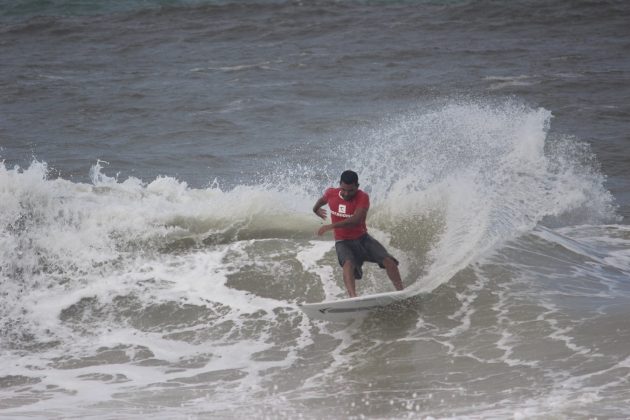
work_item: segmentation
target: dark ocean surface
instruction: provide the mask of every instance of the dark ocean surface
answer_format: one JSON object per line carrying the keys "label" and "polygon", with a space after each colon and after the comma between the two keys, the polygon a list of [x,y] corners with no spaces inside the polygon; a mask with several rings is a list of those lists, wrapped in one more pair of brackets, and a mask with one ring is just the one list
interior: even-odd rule
{"label": "dark ocean surface", "polygon": [[[623,1],[140,1],[36,1],[0,2],[0,417],[15,418],[512,418],[625,418],[630,404],[630,124],[630,3]],[[367,227],[399,260],[404,282],[418,297],[348,324],[305,319],[297,304],[345,297],[332,237],[316,238],[319,223],[311,210],[314,201],[350,167],[372,199]],[[360,295],[391,290],[391,285],[377,265],[368,265],[358,288]]]}

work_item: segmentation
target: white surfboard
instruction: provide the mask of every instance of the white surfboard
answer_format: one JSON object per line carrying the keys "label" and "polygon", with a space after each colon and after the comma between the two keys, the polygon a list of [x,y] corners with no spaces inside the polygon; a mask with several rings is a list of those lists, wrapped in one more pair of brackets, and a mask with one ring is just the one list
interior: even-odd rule
{"label": "white surfboard", "polygon": [[394,303],[414,296],[414,294],[408,290],[401,290],[403,291],[388,292],[332,301],[328,301],[317,303],[308,303],[299,305],[300,309],[310,318],[332,321],[339,321],[360,318],[377,309],[385,307]]}

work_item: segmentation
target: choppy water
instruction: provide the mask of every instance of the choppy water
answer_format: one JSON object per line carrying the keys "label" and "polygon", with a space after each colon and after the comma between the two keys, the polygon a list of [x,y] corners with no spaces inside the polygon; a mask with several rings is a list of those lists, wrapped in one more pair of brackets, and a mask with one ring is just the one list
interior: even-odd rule
{"label": "choppy water", "polygon": [[[625,417],[630,403],[629,244],[630,177],[628,152],[630,8],[625,2],[521,2],[517,5],[489,2],[114,2],[25,1],[0,4],[0,252],[0,416],[15,418],[266,418],[537,418]],[[373,204],[367,226],[400,260],[404,282],[419,296],[354,323],[328,323],[306,320],[296,305],[345,296],[332,241],[314,237],[318,222],[309,209],[322,191],[347,167],[357,170]],[[360,294],[390,290],[391,285],[377,267],[367,267]]]}

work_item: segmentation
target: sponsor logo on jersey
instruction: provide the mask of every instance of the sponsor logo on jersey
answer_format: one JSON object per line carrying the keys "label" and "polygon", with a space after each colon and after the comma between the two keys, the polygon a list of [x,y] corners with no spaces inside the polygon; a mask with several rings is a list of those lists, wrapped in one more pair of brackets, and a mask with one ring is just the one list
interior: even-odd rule
{"label": "sponsor logo on jersey", "polygon": [[345,214],[337,212],[331,210],[331,214],[335,215],[336,216],[344,218],[349,218],[353,216],[349,214]]}

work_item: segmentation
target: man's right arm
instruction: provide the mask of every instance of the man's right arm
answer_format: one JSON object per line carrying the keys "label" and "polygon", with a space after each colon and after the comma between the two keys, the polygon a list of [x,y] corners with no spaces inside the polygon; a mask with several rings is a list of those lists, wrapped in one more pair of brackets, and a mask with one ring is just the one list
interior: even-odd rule
{"label": "man's right arm", "polygon": [[327,200],[324,195],[318,199],[313,208],[313,211],[316,215],[324,220],[326,220],[327,214],[326,210],[321,207],[327,204]]}

